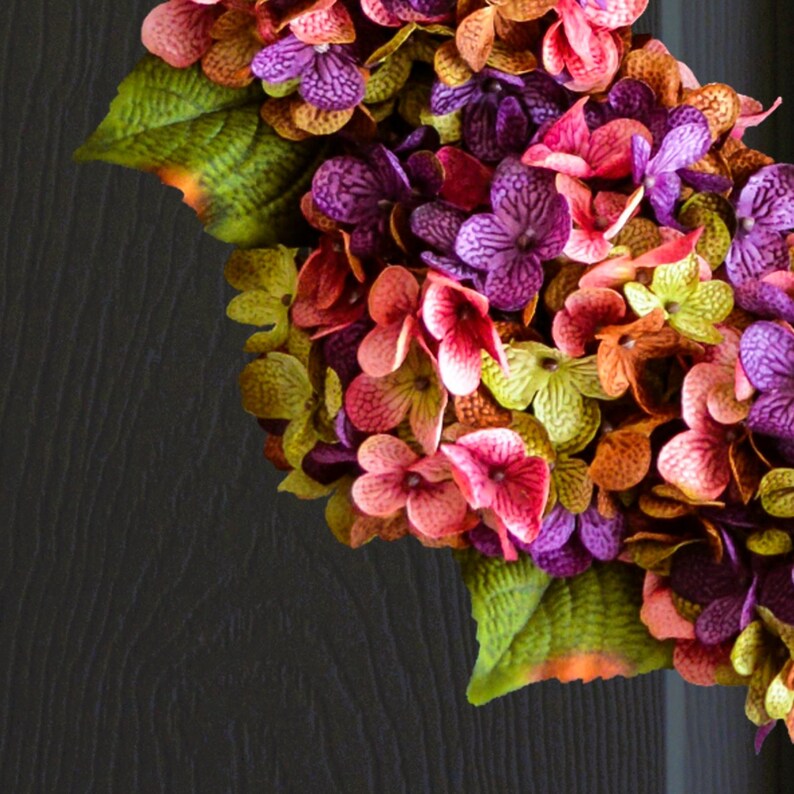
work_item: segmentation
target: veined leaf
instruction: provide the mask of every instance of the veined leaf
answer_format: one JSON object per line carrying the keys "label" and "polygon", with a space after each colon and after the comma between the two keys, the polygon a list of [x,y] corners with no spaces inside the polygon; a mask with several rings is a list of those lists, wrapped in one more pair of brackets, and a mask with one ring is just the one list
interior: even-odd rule
{"label": "veined leaf", "polygon": [[84,145],[75,152],[77,162],[100,160],[157,174],[164,183],[181,189],[186,203],[194,209],[210,234],[223,241],[247,247],[295,242],[303,226],[298,204],[324,154],[325,145],[318,138],[299,142],[285,140],[261,120],[258,112],[264,96],[258,84],[244,89],[227,89],[208,80],[198,66],[176,70],[155,56],[145,56],[121,84],[107,116]]}
{"label": "veined leaf", "polygon": [[479,652],[467,693],[470,702],[478,706],[532,682],[553,678],[566,682],[578,679],[585,681],[619,675],[627,677],[672,666],[672,643],[655,640],[639,618],[644,572],[622,563],[597,564],[581,575],[568,579],[554,579],[534,566],[528,555],[511,564],[470,550],[458,555],[464,580],[471,593],[473,615],[478,624],[477,633]]}

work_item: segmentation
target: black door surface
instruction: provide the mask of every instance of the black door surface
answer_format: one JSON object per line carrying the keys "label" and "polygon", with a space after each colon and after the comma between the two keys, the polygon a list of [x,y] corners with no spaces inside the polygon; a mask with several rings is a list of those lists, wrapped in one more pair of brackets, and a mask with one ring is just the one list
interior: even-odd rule
{"label": "black door surface", "polygon": [[[21,792],[613,792],[781,792],[794,790],[794,754],[778,729],[756,759],[740,691],[697,690],[667,674],[585,685],[540,684],[477,709],[465,703],[465,685],[476,651],[468,598],[451,556],[406,542],[351,551],[338,544],[324,526],[321,509],[275,493],[277,476],[261,458],[261,432],[239,406],[236,376],[244,361],[244,330],[224,318],[230,293],[221,276],[228,248],[202,233],[191,211],[153,178],[103,165],[75,166],[70,155],[103,116],[118,83],[142,54],[137,28],[153,0],[6,1],[2,6],[2,240],[0,379],[2,532],[0,792]],[[780,159],[794,160],[794,61],[791,56],[794,12],[787,0],[654,0],[639,28],[659,33],[704,81],[723,80],[767,102],[782,93],[789,102],[752,140]]]}

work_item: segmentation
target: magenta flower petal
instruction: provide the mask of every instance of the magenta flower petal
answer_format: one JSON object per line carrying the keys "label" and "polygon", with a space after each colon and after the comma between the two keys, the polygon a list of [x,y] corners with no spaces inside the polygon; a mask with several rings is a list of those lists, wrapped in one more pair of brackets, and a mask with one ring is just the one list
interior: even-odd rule
{"label": "magenta flower petal", "polygon": [[251,70],[257,78],[276,84],[300,77],[304,71],[314,60],[315,52],[313,47],[303,42],[290,34],[259,51],[251,63]]}
{"label": "magenta flower petal", "polygon": [[359,223],[371,218],[377,214],[377,201],[380,196],[381,184],[377,174],[368,164],[357,158],[346,156],[340,156],[331,159],[322,164],[313,177],[312,186],[312,196],[319,209],[324,213],[335,220],[347,223]]}
{"label": "magenta flower petal", "polygon": [[702,114],[703,122],[698,124],[686,124],[675,127],[666,135],[658,151],[651,161],[649,168],[650,173],[657,175],[685,168],[697,162],[707,153],[711,145],[711,139],[708,124]]}
{"label": "magenta flower petal", "polygon": [[521,259],[509,261],[491,270],[487,274],[484,286],[484,291],[494,307],[507,311],[514,311],[522,309],[539,291],[543,282],[543,269],[536,257],[530,255]]}
{"label": "magenta flower petal", "polygon": [[601,515],[595,506],[591,505],[578,519],[579,525],[579,536],[584,546],[593,557],[601,561],[610,561],[616,559],[620,551],[625,532],[625,515],[620,512],[613,518],[608,518]]}
{"label": "magenta flower petal", "polygon": [[526,233],[529,226],[538,238],[545,233],[559,220],[557,216],[558,198],[555,181],[555,174],[545,169],[531,168],[523,165],[516,158],[508,158],[500,164],[495,173],[491,191],[491,204],[495,214],[515,237]]}
{"label": "magenta flower petal", "polygon": [[747,421],[748,427],[755,432],[794,442],[794,389],[788,390],[777,390],[760,395],[751,408]]}
{"label": "magenta flower petal", "polygon": [[748,378],[757,389],[764,391],[775,389],[794,390],[794,333],[775,323],[761,320],[747,328],[741,338],[740,349],[741,364]]}
{"label": "magenta flower petal", "polygon": [[495,484],[490,477],[490,466],[488,461],[482,459],[473,451],[460,443],[461,439],[455,444],[442,445],[441,451],[449,460],[453,469],[453,477],[467,501],[473,509],[480,509],[489,507],[494,500]]}
{"label": "magenta flower petal", "polygon": [[331,50],[314,58],[313,66],[303,71],[299,92],[305,100],[316,107],[326,110],[345,110],[355,107],[363,99],[365,92],[365,83],[363,75],[353,61],[340,52],[335,51],[338,45],[333,45]]}
{"label": "magenta flower petal", "polygon": [[738,635],[741,630],[741,619],[743,603],[743,596],[739,594],[717,599],[708,604],[698,617],[695,623],[696,638],[705,645],[715,645],[726,641]]}
{"label": "magenta flower petal", "polygon": [[544,553],[560,549],[569,541],[576,528],[576,518],[573,514],[558,503],[547,516],[543,519],[540,532],[531,545],[533,556],[537,553]]}
{"label": "magenta flower petal", "polygon": [[653,208],[659,223],[674,228],[680,227],[673,215],[675,205],[679,198],[682,186],[680,177],[675,173],[666,173],[653,178],[653,187],[648,191],[647,187],[649,200]]}
{"label": "magenta flower petal", "polygon": [[726,258],[726,268],[729,279],[734,285],[741,285],[748,281],[754,281],[770,273],[787,269],[789,264],[789,249],[783,234],[760,226],[752,226],[748,232],[740,223]]}
{"label": "magenta flower petal", "polygon": [[547,551],[537,551],[532,547],[531,554],[533,561],[539,568],[555,578],[568,578],[577,576],[587,570],[592,565],[593,557],[584,546],[579,536],[573,535],[567,543],[559,548]]}
{"label": "magenta flower petal", "polygon": [[794,273],[787,271],[775,271],[760,279],[749,279],[738,285],[735,289],[736,302],[744,309],[760,317],[768,319],[781,319],[789,323],[794,323]]}
{"label": "magenta flower petal", "polygon": [[429,245],[446,254],[453,253],[458,232],[467,216],[464,211],[448,203],[441,201],[437,201],[422,205],[413,211],[411,218],[411,227],[413,234]]}
{"label": "magenta flower petal", "polygon": [[495,214],[479,214],[468,219],[461,225],[455,244],[455,252],[461,259],[475,269],[487,271],[496,263],[510,262],[514,258],[515,248],[515,238]]}
{"label": "magenta flower petal", "polygon": [[742,191],[736,205],[736,211],[740,222],[746,218],[752,218],[755,223],[771,231],[786,232],[794,228],[794,164],[777,164],[762,168],[750,177]]}

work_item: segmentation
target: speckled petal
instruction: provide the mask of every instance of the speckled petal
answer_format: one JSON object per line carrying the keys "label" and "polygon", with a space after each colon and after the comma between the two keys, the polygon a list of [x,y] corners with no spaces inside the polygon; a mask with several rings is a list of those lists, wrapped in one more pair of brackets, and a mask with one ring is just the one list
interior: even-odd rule
{"label": "speckled petal", "polygon": [[270,83],[280,83],[301,76],[314,59],[315,55],[312,47],[303,43],[293,35],[289,35],[275,43],[264,48],[254,57],[251,66],[252,71],[255,76]]}
{"label": "speckled petal", "polygon": [[531,545],[532,553],[546,553],[560,549],[567,543],[575,531],[577,518],[558,503],[547,516],[543,519],[540,532]]}
{"label": "speckled petal", "polygon": [[505,264],[488,271],[484,286],[484,292],[494,307],[506,311],[516,311],[524,308],[529,301],[538,293],[543,282],[543,269],[540,263],[535,257],[530,256],[509,261]]}
{"label": "speckled petal", "polygon": [[659,453],[657,465],[660,474],[669,483],[677,487],[691,499],[712,500],[718,498],[730,482],[731,473],[728,455],[728,446],[720,435],[689,430],[676,436],[663,447]]}
{"label": "speckled petal", "polygon": [[579,516],[579,536],[584,546],[594,558],[603,561],[610,561],[616,559],[620,551],[625,533],[626,527],[624,514],[619,512],[614,518],[603,517],[593,505]]}
{"label": "speckled petal", "polygon": [[351,60],[332,49],[326,53],[315,56],[312,68],[303,71],[299,92],[307,102],[323,110],[345,110],[355,107],[363,99],[365,92],[365,80],[360,70]]}
{"label": "speckled petal", "polygon": [[736,206],[737,215],[741,218],[748,217],[768,230],[780,232],[788,231],[794,228],[794,164],[777,164],[763,168],[751,177],[742,191]]}
{"label": "speckled petal", "polygon": [[545,552],[531,550],[533,561],[537,567],[556,578],[562,578],[575,577],[587,570],[592,564],[592,556],[583,545],[578,536],[574,535],[562,548]]}
{"label": "speckled petal", "polygon": [[359,509],[368,515],[384,517],[388,516],[405,506],[409,494],[404,486],[404,476],[402,472],[391,473],[366,474],[356,479],[352,489],[352,496]]}
{"label": "speckled petal", "polygon": [[751,408],[747,421],[748,427],[755,432],[794,442],[794,389],[784,391],[778,390],[760,395]]}
{"label": "speckled petal", "polygon": [[407,506],[407,513],[409,521],[421,534],[431,538],[440,538],[463,531],[465,527],[464,519],[467,513],[467,503],[462,493],[454,482],[448,481],[417,489],[409,494]]}
{"label": "speckled petal", "polygon": [[711,602],[698,617],[695,624],[696,638],[706,645],[716,645],[726,641],[738,635],[741,629],[740,625],[743,601],[743,596],[727,596]]}
{"label": "speckled petal", "polygon": [[368,164],[357,158],[346,156],[331,158],[321,165],[315,174],[312,184],[312,196],[319,209],[324,213],[335,220],[348,223],[359,223],[364,220],[372,218],[377,211],[377,205],[382,189],[378,176]]}
{"label": "speckled petal", "polygon": [[460,228],[455,242],[455,253],[466,263],[477,269],[487,271],[503,263],[512,261],[515,257],[515,248],[514,237],[497,216],[492,214],[478,214],[466,220]]}
{"label": "speckled petal", "polygon": [[170,0],[154,7],[145,18],[142,28],[142,42],[148,51],[158,56],[175,68],[186,68],[200,59],[212,45],[211,29],[219,13],[216,9],[195,3],[190,0]]}
{"label": "speckled petal", "polygon": [[763,391],[774,389],[794,390],[794,333],[773,322],[760,321],[747,328],[742,336],[740,346],[740,359],[746,375],[755,387]]}

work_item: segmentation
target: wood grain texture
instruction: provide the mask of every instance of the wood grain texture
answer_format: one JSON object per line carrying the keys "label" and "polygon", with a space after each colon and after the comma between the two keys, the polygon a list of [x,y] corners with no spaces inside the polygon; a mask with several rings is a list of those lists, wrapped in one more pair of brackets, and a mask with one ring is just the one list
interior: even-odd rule
{"label": "wood grain texture", "polygon": [[663,792],[676,760],[686,765],[686,791],[748,792],[765,774],[771,792],[782,791],[785,754],[777,737],[760,760],[747,759],[747,734],[735,693],[699,692],[685,723],[695,750],[667,757],[665,675],[588,685],[540,684],[476,710],[465,703],[464,690],[476,651],[467,597],[450,556],[405,542],[352,552],[338,545],[324,526],[321,509],[274,493],[278,477],[261,458],[261,433],[240,408],[236,385],[246,331],[223,316],[230,293],[220,274],[229,249],[202,234],[193,214],[153,178],[101,165],[75,167],[69,156],[103,116],[117,84],[139,57],[138,26],[152,2],[10,0],[0,7],[0,62],[3,73],[0,216],[5,224],[0,281],[0,516],[0,677],[0,789],[4,792],[571,792]]}

